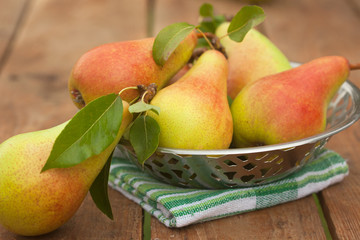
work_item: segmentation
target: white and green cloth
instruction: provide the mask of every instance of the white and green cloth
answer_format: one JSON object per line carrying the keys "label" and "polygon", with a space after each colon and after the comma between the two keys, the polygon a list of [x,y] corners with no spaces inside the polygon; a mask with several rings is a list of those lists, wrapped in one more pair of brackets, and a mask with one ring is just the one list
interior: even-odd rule
{"label": "white and green cloth", "polygon": [[154,216],[168,227],[182,227],[196,223],[225,217],[268,207],[302,198],[313,193],[321,191],[331,185],[341,181],[348,173],[348,166],[346,162],[341,156],[334,152],[329,150],[324,150],[316,159],[288,177],[273,183],[259,186],[243,188],[215,190],[199,189],[190,189],[182,188],[163,183],[155,179],[149,175],[141,171],[137,166],[125,159],[122,159],[114,155],[112,162],[109,179],[109,185],[120,192],[128,198],[139,204],[145,210]]}

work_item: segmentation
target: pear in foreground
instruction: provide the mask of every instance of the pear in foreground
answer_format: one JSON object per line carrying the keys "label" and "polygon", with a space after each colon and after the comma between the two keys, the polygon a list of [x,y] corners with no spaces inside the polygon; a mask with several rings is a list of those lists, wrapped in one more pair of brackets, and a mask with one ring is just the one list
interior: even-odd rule
{"label": "pear in foreground", "polygon": [[229,147],[232,137],[232,118],[227,99],[226,90],[226,84],[228,73],[228,65],[226,59],[223,54],[215,50],[208,50],[200,56],[191,69],[182,77],[174,83],[160,90],[151,101],[151,104],[160,107],[160,115],[150,112],[149,115],[156,119],[160,126],[160,134],[159,147],[191,149],[224,149]]}
{"label": "pear in foreground", "polygon": [[248,85],[240,92],[231,105],[231,110],[234,122],[234,136],[233,143],[235,147],[248,147],[281,143],[287,142],[304,138],[321,133],[326,128],[326,118],[327,108],[330,101],[342,84],[347,78],[350,70],[348,61],[344,57],[336,56],[328,56],[315,59],[296,68],[262,78]]}
{"label": "pear in foreground", "polygon": [[[197,43],[197,37],[195,31],[190,34],[182,41],[162,67],[156,64],[152,55],[152,49],[155,38],[149,38],[137,40],[110,43],[99,46],[87,52],[78,59],[74,66],[70,77],[68,81],[68,87],[71,99],[78,108],[82,108],[86,104],[98,97],[112,93],[117,93],[127,87],[135,87],[138,85],[143,85],[147,86],[154,82],[160,89],[188,62]],[[127,90],[121,94],[122,99],[129,102],[138,96],[137,90]]]}
{"label": "pear in foreground", "polygon": [[[229,65],[228,90],[228,94],[233,100],[244,86],[251,82],[268,75],[278,73],[291,68],[289,61],[279,48],[272,43],[268,38],[256,30],[252,28],[246,35],[242,42],[236,42],[227,37],[221,38],[221,43],[224,47],[228,57]],[[216,34],[219,37],[227,34],[227,30],[230,23],[226,22],[217,27]]]}
{"label": "pear in foreground", "polygon": [[4,227],[13,232],[20,235],[33,236],[44,234],[55,230],[69,220],[77,210],[83,201],[93,182],[102,169],[108,158],[121,137],[127,125],[131,122],[132,116],[128,111],[128,104],[123,101],[124,108],[122,124],[115,140],[108,148],[98,155],[89,158],[79,164],[69,168],[63,168],[51,169],[44,172],[40,173],[51,151],[54,141],[66,125],[67,122],[52,128],[40,131],[21,134],[10,138],[0,145],[0,222]]}

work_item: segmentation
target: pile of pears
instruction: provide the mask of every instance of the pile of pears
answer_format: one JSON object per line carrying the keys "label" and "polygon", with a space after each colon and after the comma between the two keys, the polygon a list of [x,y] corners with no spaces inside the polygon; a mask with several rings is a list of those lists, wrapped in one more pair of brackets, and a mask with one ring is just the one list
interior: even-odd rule
{"label": "pile of pears", "polygon": [[0,223],[14,233],[29,236],[41,235],[53,231],[69,220],[80,206],[95,179],[105,164],[108,158],[136,116],[127,109],[139,95],[138,86],[148,86],[156,83],[157,91],[148,103],[161,109],[159,115],[150,110],[146,114],[156,120],[160,127],[159,147],[183,149],[219,149],[251,147],[288,142],[320,133],[325,130],[327,106],[334,95],[348,76],[350,69],[349,62],[342,56],[328,56],[315,59],[296,68],[292,68],[286,56],[265,36],[255,29],[249,31],[242,42],[235,42],[225,35],[230,22],[224,22],[215,30],[223,50],[208,48],[195,58],[193,54],[197,49],[199,34],[195,29],[176,47],[163,66],[159,66],[154,60],[152,53],[154,38],[105,44],[90,50],[80,57],[72,69],[68,84],[70,96],[75,105],[80,109],[99,97],[112,93],[118,93],[127,88],[121,95],[123,102],[123,117],[120,129],[112,144],[102,152],[73,167],[52,169],[42,172],[43,167],[52,149],[54,142],[67,123],[45,130],[17,135],[0,144]]}

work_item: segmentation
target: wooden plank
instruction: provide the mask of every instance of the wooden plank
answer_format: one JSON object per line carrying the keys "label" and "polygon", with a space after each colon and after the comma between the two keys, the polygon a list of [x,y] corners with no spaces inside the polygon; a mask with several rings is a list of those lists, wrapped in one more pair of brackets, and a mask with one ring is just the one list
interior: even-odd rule
{"label": "wooden plank", "polygon": [[[96,46],[109,42],[142,38],[146,36],[146,0],[133,0],[129,1],[107,0],[102,1],[92,0],[81,0],[77,1],[67,0],[60,1],[54,0],[32,0],[25,22],[16,34],[13,44],[13,50],[0,74],[0,142],[16,134],[48,128],[59,124],[71,118],[78,110],[72,103],[67,91],[67,81],[74,63],[85,51]],[[117,237],[121,239],[140,239],[142,234],[142,209],[136,204],[128,200],[119,193],[112,191],[110,195],[114,210],[115,221],[111,222],[99,212],[88,197],[77,214],[64,227],[48,236],[52,239],[113,239]],[[15,239],[11,234],[0,225],[0,239]],[[1,4],[11,2],[1,0]],[[8,23],[0,22],[1,26]]]}
{"label": "wooden plank", "polygon": [[[179,229],[171,229],[166,227],[156,219],[152,217],[152,239],[170,239],[174,240],[187,239],[197,240],[204,239],[226,239],[230,240],[234,239],[325,239],[325,235],[321,228],[318,216],[313,212],[316,207],[311,195],[301,200],[292,202],[253,212],[237,215],[230,217],[189,226]],[[317,229],[313,226],[320,226],[320,229]]]}
{"label": "wooden plank", "polygon": [[[182,229],[171,230],[163,226],[154,219],[152,221],[152,238],[165,239],[170,236],[176,239],[217,239],[215,238],[224,239],[244,239],[249,237],[253,239],[266,239],[275,232],[274,239],[285,237],[298,239],[300,235],[310,239],[324,239],[325,236],[317,210],[315,203],[311,197],[276,207],[267,209],[262,211],[257,211],[242,215],[227,218],[197,225]],[[198,10],[203,2],[189,0],[180,2],[175,0],[157,0],[155,12],[155,21],[154,30],[158,31],[165,26],[175,22],[185,21],[196,25],[198,17]],[[247,3],[236,1],[207,1],[214,5],[215,12],[229,15],[233,15]],[[279,8],[280,2],[269,3],[266,1],[266,7],[275,9]],[[283,28],[291,28],[292,23],[288,21],[283,24]],[[267,28],[262,26],[261,30],[267,30]]]}
{"label": "wooden plank", "polygon": [[[267,14],[267,19],[265,23],[267,32],[271,39],[279,45],[291,60],[302,62],[310,60],[317,57],[328,55],[342,55],[348,58],[352,63],[360,62],[360,52],[358,44],[360,37],[360,32],[357,30],[360,23],[360,1],[308,1],[280,1],[275,1],[264,7]],[[322,192],[320,198],[322,204],[324,208],[331,234],[336,239],[360,239],[360,231],[360,204],[357,197],[360,193],[359,181],[360,167],[360,162],[357,161],[360,154],[360,150],[358,146],[360,142],[360,125],[357,123],[351,127],[333,137],[328,144],[327,147],[336,151],[349,161],[350,175],[341,183],[331,187]],[[360,71],[350,73],[350,80],[359,86],[360,75]],[[287,22],[291,22],[290,26]]]}
{"label": "wooden plank", "polygon": [[[109,194],[114,214],[114,220],[112,221],[100,212],[95,206],[89,194],[83,204],[74,216],[66,223],[54,232],[41,236],[35,238],[39,240],[60,240],[77,239],[96,240],[100,239],[104,240],[121,239],[142,239],[142,230],[139,222],[142,218],[142,212],[138,206],[124,197],[117,191],[110,189]],[[0,240],[9,240],[11,239],[16,240],[28,239],[28,238],[16,235],[8,231],[0,230]]]}
{"label": "wooden plank", "polygon": [[13,38],[20,19],[22,13],[26,4],[26,0],[16,0],[10,1],[4,0],[0,0],[0,4],[1,8],[0,13],[0,27],[0,67],[1,69],[2,62],[5,61],[4,57],[5,52],[9,51],[9,44]]}

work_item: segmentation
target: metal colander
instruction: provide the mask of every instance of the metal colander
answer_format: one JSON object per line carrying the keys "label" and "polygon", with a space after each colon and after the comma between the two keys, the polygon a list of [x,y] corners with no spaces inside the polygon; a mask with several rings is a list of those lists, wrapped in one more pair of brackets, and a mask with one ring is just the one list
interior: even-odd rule
{"label": "metal colander", "polygon": [[130,147],[123,145],[118,145],[119,152],[124,157],[129,159],[136,164],[144,171],[150,174],[161,181],[174,185],[184,187],[214,189],[244,187],[268,183],[282,178],[299,169],[307,163],[313,160],[329,139],[333,135],[345,129],[357,121],[360,116],[360,90],[350,82],[346,81],[341,87],[330,103],[327,114],[327,128],[323,133],[307,138],[287,143],[257,147],[217,150],[193,150],[160,148],[145,162],[144,166],[140,166],[134,153]]}

